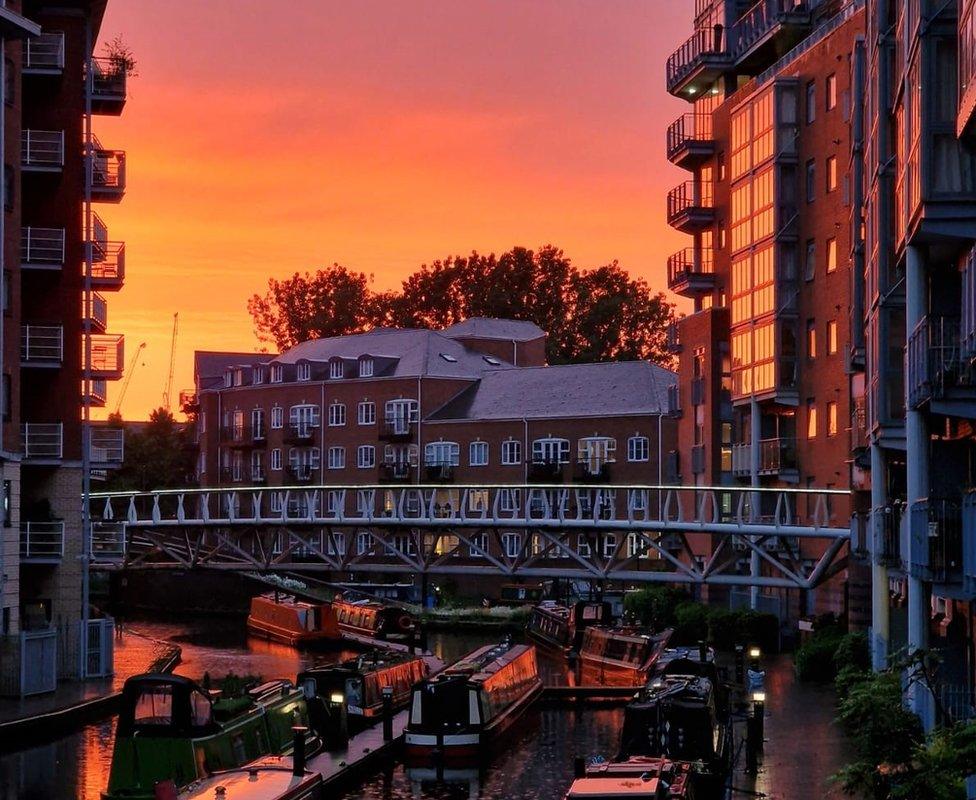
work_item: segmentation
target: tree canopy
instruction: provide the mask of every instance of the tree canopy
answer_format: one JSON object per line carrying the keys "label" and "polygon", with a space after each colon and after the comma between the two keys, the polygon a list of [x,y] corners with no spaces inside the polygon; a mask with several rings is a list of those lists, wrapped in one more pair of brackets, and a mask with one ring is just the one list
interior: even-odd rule
{"label": "tree canopy", "polygon": [[662,293],[653,293],[644,279],[631,277],[616,261],[594,269],[578,269],[560,248],[547,245],[535,251],[518,246],[502,254],[451,256],[424,264],[402,281],[401,289],[382,293],[371,289],[369,276],[336,264],[312,273],[296,273],[286,280],[269,279],[266,293],[253,295],[247,303],[259,338],[283,351],[305,340],[362,332],[377,326],[439,329],[475,316],[533,321],[548,334],[547,357],[552,364],[618,360],[649,359],[667,365],[671,359],[665,347],[666,328],[674,318],[674,307]]}
{"label": "tree canopy", "polygon": [[[106,488],[113,491],[146,491],[158,488],[180,487],[194,485],[195,451],[191,432],[192,426],[180,424],[166,408],[158,408],[150,413],[148,422],[140,429],[129,428],[126,432],[123,466],[111,474]],[[109,421],[121,425],[121,418],[117,415],[112,415]]]}

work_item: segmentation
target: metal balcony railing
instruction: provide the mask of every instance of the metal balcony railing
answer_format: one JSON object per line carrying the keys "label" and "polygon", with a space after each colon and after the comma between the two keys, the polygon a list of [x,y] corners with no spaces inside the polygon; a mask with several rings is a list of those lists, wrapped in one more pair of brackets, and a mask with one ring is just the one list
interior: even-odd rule
{"label": "metal balcony railing", "polygon": [[21,427],[21,444],[24,460],[61,460],[63,453],[63,425],[59,423],[23,423]]}
{"label": "metal balcony railing", "polygon": [[873,547],[878,563],[894,567],[901,566],[901,522],[903,510],[900,502],[872,510],[872,527],[875,538]]}
{"label": "metal balcony railing", "polygon": [[785,470],[797,469],[796,444],[795,439],[791,437],[778,437],[760,440],[760,473],[765,474],[776,474]]}
{"label": "metal balcony railing", "polygon": [[930,315],[923,318],[916,326],[909,337],[906,353],[909,402],[914,407],[933,399],[945,399],[948,390],[958,387],[968,375],[961,358],[960,343],[960,326],[958,317]]}
{"label": "metal balcony railing", "polygon": [[[118,379],[122,375],[124,368],[124,336],[120,334],[106,334],[91,334],[91,353],[90,370],[93,377],[103,377],[109,379]],[[83,344],[82,360],[85,361],[84,342]]]}
{"label": "metal balcony railing", "polygon": [[20,527],[20,557],[22,561],[49,562],[56,562],[64,556],[64,535],[65,525],[63,521],[44,521],[42,522],[21,522]]}
{"label": "metal balcony railing", "polygon": [[104,406],[107,400],[107,382],[103,379],[96,379],[89,382],[89,386],[87,392],[87,398],[90,405],[98,407]]}
{"label": "metal balcony railing", "polygon": [[702,146],[713,143],[712,122],[710,114],[700,113],[687,113],[682,115],[669,125],[667,132],[667,156],[669,160],[673,161],[684,151],[695,145]]}
{"label": "metal balcony railing", "polygon": [[120,103],[126,99],[126,82],[127,72],[124,64],[110,58],[92,58],[89,88],[94,102],[103,103],[107,101]]}
{"label": "metal balcony railing", "polygon": [[124,192],[126,183],[125,166],[125,152],[121,150],[111,150],[103,147],[98,140],[93,137],[91,149],[91,153],[87,159],[90,172],[93,199],[110,201],[120,199]]}
{"label": "metal balcony railing", "polygon": [[313,473],[316,469],[311,464],[303,463],[290,463],[288,467],[288,474],[290,479],[295,482],[302,483],[310,481]]}
{"label": "metal balcony railing", "polygon": [[669,57],[666,64],[666,74],[668,90],[673,92],[675,87],[689,76],[696,68],[709,59],[726,59],[728,55],[725,30],[720,27],[699,29],[675,51]]}
{"label": "metal balcony railing", "polygon": [[90,432],[90,461],[93,466],[121,465],[124,459],[124,429],[97,425],[92,425]]}
{"label": "metal balcony railing", "polygon": [[[957,498],[933,497],[912,503],[912,567],[922,567],[926,578],[940,582],[949,582],[961,579],[963,562],[962,519],[962,503]],[[926,540],[921,548],[915,546],[919,536],[924,536]],[[918,564],[915,557],[920,553],[927,561],[923,564]]]}
{"label": "metal balcony railing", "polygon": [[120,288],[124,279],[125,265],[125,243],[106,241],[90,243],[92,254],[92,283],[99,288]]}
{"label": "metal balcony railing", "polygon": [[99,562],[114,562],[123,560],[126,552],[126,528],[125,523],[117,522],[98,521],[92,523],[91,534],[91,545],[90,549],[92,560]]}
{"label": "metal balcony railing", "polygon": [[796,0],[760,0],[735,22],[732,48],[735,55],[739,58],[786,19],[788,15],[808,13],[807,3]]}
{"label": "metal balcony railing", "polygon": [[673,289],[678,286],[684,284],[697,277],[704,276],[710,277],[714,275],[714,256],[711,248],[684,248],[668,257],[667,265],[668,271],[668,286]]}
{"label": "metal balcony railing", "polygon": [[713,211],[713,194],[711,182],[693,181],[685,181],[669,191],[667,201],[667,212],[669,224],[681,215],[694,211]]}
{"label": "metal balcony railing", "polygon": [[23,51],[24,55],[23,68],[24,74],[41,74],[45,73],[56,74],[64,70],[64,32],[42,32],[39,36],[27,39]]}
{"label": "metal balcony railing", "polygon": [[20,523],[20,560],[31,562],[57,562],[64,556],[64,541],[65,523],[61,521],[54,521],[32,522],[28,521]]}
{"label": "metal balcony railing", "polygon": [[21,164],[24,169],[51,170],[58,170],[62,168],[64,163],[64,132],[24,129],[21,138]]}
{"label": "metal balcony railing", "polygon": [[50,326],[22,325],[21,330],[21,361],[26,363],[55,364],[61,363],[63,359],[63,326]]}
{"label": "metal balcony railing", "polygon": [[21,234],[21,263],[23,267],[59,268],[63,266],[65,258],[65,232],[63,228],[24,227]]}
{"label": "metal balcony railing", "polygon": [[673,384],[668,386],[667,403],[667,411],[670,416],[680,416],[682,411],[681,404],[681,396],[679,384]]}
{"label": "metal balcony railing", "polygon": [[90,301],[86,312],[84,299],[82,305],[82,320],[89,319],[94,331],[103,332],[107,329],[107,302],[105,298],[96,292],[92,292],[90,296]]}
{"label": "metal balcony railing", "polygon": [[851,446],[852,450],[866,449],[869,445],[869,441],[867,429],[867,401],[863,394],[852,399],[851,425]]}
{"label": "metal balcony railing", "polygon": [[680,330],[677,324],[672,322],[668,326],[665,333],[665,346],[668,351],[672,353],[680,353],[682,349],[682,345],[680,335]]}
{"label": "metal balcony railing", "polygon": [[446,461],[433,460],[424,462],[425,472],[427,480],[437,482],[449,481],[453,479],[455,466],[452,462]]}
{"label": "metal balcony railing", "polygon": [[380,464],[380,471],[381,477],[385,480],[397,481],[409,479],[412,470],[410,462],[398,461],[385,461]]}
{"label": "metal balcony railing", "polygon": [[380,428],[379,437],[381,439],[393,441],[401,439],[406,439],[412,436],[412,424],[407,417],[397,416],[386,417]]}
{"label": "metal balcony railing", "polygon": [[291,423],[287,426],[283,437],[285,441],[294,443],[307,442],[313,438],[316,428],[309,422]]}
{"label": "metal balcony railing", "polygon": [[266,474],[263,465],[252,464],[250,470],[251,480],[256,483],[264,482],[266,478]]}
{"label": "metal balcony railing", "polygon": [[751,473],[750,454],[751,448],[749,444],[745,443],[737,443],[732,445],[732,472],[735,477],[748,477]]}

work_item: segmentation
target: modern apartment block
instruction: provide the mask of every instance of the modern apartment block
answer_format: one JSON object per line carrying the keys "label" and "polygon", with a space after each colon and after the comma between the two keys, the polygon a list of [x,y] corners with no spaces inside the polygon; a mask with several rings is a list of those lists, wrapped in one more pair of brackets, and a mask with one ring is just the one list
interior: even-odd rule
{"label": "modern apartment block", "polygon": [[[513,484],[656,484],[673,481],[674,420],[669,411],[669,389],[674,383],[674,373],[645,361],[551,366],[545,364],[545,333],[530,322],[474,318],[441,331],[380,329],[363,334],[304,342],[282,354],[196,353],[196,403],[200,480],[204,486],[267,485],[273,508],[283,508],[283,515],[303,515],[301,485],[332,486],[434,484],[441,485],[437,501],[457,507],[462,493],[451,486]],[[505,551],[510,557],[530,544],[527,531],[511,530],[483,546],[490,552]],[[608,534],[597,545],[607,553],[650,561],[646,549]],[[517,510],[528,500],[515,488],[501,499]],[[584,535],[575,545],[587,556],[594,544]],[[462,546],[456,557],[474,561],[482,557]],[[371,547],[367,530],[349,548]],[[469,495],[469,503],[486,502],[487,491]],[[563,499],[568,503],[587,502],[584,493]],[[354,490],[345,499],[347,505],[358,501]]]}
{"label": "modern apartment block", "polygon": [[[4,172],[3,257],[3,417],[0,465],[3,473],[2,626],[0,633],[0,694],[25,694],[54,689],[58,679],[104,673],[110,668],[103,624],[94,620],[83,635],[83,556],[86,552],[81,497],[89,479],[85,469],[100,470],[122,462],[122,431],[103,426],[91,435],[87,456],[84,452],[87,410],[105,403],[106,381],[121,378],[124,340],[109,327],[106,294],[121,289],[124,276],[124,247],[109,237],[107,226],[94,210],[99,203],[119,203],[125,188],[125,153],[101,146],[91,130],[97,115],[120,115],[126,100],[126,69],[116,60],[92,57],[106,3],[92,0],[66,0],[53,5],[28,0],[8,3],[0,10],[3,53],[4,132],[0,140]],[[83,658],[82,635],[90,644]]]}

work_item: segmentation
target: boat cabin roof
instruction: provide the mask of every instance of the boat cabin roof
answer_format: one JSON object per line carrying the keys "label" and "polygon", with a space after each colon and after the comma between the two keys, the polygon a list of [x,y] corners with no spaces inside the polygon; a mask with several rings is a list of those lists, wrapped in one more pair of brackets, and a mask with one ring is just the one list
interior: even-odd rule
{"label": "boat cabin roof", "polygon": [[659,632],[653,632],[646,628],[631,626],[620,626],[616,627],[604,626],[592,626],[586,629],[585,637],[612,639],[623,641],[652,644],[668,639],[672,633],[671,629]]}
{"label": "boat cabin roof", "polygon": [[503,667],[531,648],[526,645],[512,645],[505,643],[492,645],[487,645],[476,650],[449,666],[438,675],[431,679],[432,682],[445,681],[462,677],[477,680],[483,680]]}
{"label": "boat cabin roof", "polygon": [[229,770],[193,783],[179,795],[179,800],[213,800],[218,789],[223,787],[226,797],[235,800],[267,800],[298,796],[301,792],[320,785],[323,777],[317,772],[298,777],[291,773],[291,757],[268,756],[239,769]]}
{"label": "boat cabin roof", "polygon": [[274,593],[265,593],[252,599],[259,600],[278,605],[284,605],[299,608],[311,609],[320,607],[321,603],[312,603],[301,600],[292,595],[277,594],[277,598]]}
{"label": "boat cabin roof", "polygon": [[354,658],[347,659],[339,663],[314,666],[302,671],[298,677],[299,681],[306,677],[341,675],[354,675],[366,672],[380,670],[416,661],[423,661],[422,657],[394,651],[380,653],[366,653]]}
{"label": "boat cabin roof", "polygon": [[632,777],[589,777],[576,779],[572,785],[567,795],[567,800],[577,800],[577,798],[590,798],[597,800],[613,798],[621,800],[658,797],[659,777],[648,777],[634,776]]}
{"label": "boat cabin roof", "polygon": [[178,675],[151,673],[128,678],[123,686],[117,736],[127,737],[138,731],[141,735],[175,737],[197,735],[212,730],[215,725],[212,712],[212,701],[208,693],[192,680]]}

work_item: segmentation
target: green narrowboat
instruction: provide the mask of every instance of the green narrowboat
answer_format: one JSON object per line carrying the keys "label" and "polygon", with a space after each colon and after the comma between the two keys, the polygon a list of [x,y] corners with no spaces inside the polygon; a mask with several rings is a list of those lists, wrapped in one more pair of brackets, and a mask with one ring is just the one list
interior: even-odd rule
{"label": "green narrowboat", "polygon": [[294,726],[309,726],[306,705],[302,692],[287,681],[275,681],[261,685],[236,698],[214,697],[189,678],[166,674],[147,674],[128,678],[123,689],[108,788],[102,795],[103,800],[153,800],[156,783],[172,780],[178,789],[216,771],[237,768],[263,756],[291,751]]}

